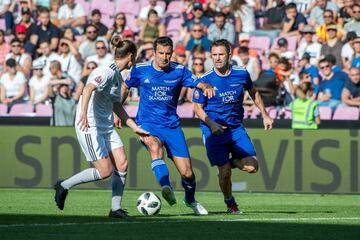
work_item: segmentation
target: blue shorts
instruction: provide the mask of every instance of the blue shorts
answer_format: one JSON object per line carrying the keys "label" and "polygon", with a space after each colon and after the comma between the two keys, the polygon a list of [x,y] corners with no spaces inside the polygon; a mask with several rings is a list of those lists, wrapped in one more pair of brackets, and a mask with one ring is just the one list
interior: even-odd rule
{"label": "blue shorts", "polygon": [[144,123],[146,124],[141,124],[141,128],[142,128],[147,131],[153,136],[158,137],[160,140],[164,145],[167,152],[168,157],[171,158],[174,156],[177,157],[190,158],[190,156],[188,148],[183,131],[182,131],[181,127],[169,128],[163,126],[151,124],[148,124]]}
{"label": "blue shorts", "polygon": [[239,127],[226,129],[223,134],[217,135],[212,134],[208,128],[203,128],[203,138],[207,153],[207,155],[211,165],[221,166],[225,164],[230,161],[230,152],[233,159],[242,159],[246,157],[252,156],[256,156],[256,152],[252,143],[244,127],[240,125]]}

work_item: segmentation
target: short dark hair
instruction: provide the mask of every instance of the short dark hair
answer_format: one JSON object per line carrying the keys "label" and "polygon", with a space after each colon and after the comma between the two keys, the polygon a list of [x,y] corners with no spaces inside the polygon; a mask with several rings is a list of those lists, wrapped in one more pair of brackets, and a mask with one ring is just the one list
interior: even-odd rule
{"label": "short dark hair", "polygon": [[39,8],[38,13],[39,15],[43,13],[50,13],[50,10],[48,8],[44,7],[40,7],[40,10]]}
{"label": "short dark hair", "polygon": [[336,65],[336,57],[331,54],[328,54],[323,58],[327,60],[327,62],[331,63],[332,65]]}
{"label": "short dark hair", "polygon": [[239,47],[239,54],[249,54],[249,48],[247,47]]}
{"label": "short dark hair", "polygon": [[213,42],[212,41],[211,50],[214,47],[222,46],[225,47],[227,53],[230,54],[231,54],[231,49],[232,51],[231,44],[228,40],[224,39],[220,39],[218,40],[217,40]]}
{"label": "short dark hair", "polygon": [[292,3],[287,4],[285,8],[285,10],[293,9],[297,9],[296,3],[290,2]]}
{"label": "short dark hair", "polygon": [[21,41],[17,38],[13,38],[10,43],[10,44],[17,43],[15,42],[21,43]]}
{"label": "short dark hair", "polygon": [[323,58],[319,60],[318,65],[320,66],[321,63],[328,63],[328,60],[325,58]]}
{"label": "short dark hair", "polygon": [[98,15],[102,16],[100,15],[102,15],[99,9],[93,9],[91,13],[91,16]]}
{"label": "short dark hair", "polygon": [[166,36],[162,37],[160,37],[155,40],[154,43],[154,50],[156,53],[157,47],[158,45],[165,46],[170,46],[172,51],[173,49],[173,42],[171,38]]}

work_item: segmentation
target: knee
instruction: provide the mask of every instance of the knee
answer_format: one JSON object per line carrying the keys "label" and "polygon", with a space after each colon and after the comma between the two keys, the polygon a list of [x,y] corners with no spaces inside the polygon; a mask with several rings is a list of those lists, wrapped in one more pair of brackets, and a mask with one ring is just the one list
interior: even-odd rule
{"label": "knee", "polygon": [[249,173],[256,173],[258,170],[258,162],[255,160],[254,162],[248,165],[244,165],[244,171],[245,171]]}
{"label": "knee", "polygon": [[149,143],[145,143],[147,144],[148,150],[150,154],[152,157],[153,158],[162,158],[163,152],[162,147],[156,142],[147,142]]}
{"label": "knee", "polygon": [[181,177],[185,179],[191,180],[195,177],[194,176],[193,172],[191,168],[187,168],[185,169],[180,171],[180,173]]}
{"label": "knee", "polygon": [[127,171],[128,165],[128,161],[126,157],[123,158],[125,159],[123,159],[117,163],[116,162],[116,167],[118,171],[125,172]]}
{"label": "knee", "polygon": [[111,165],[110,164],[105,166],[100,167],[97,169],[99,172],[102,179],[105,179],[109,177],[112,173],[113,169]]}

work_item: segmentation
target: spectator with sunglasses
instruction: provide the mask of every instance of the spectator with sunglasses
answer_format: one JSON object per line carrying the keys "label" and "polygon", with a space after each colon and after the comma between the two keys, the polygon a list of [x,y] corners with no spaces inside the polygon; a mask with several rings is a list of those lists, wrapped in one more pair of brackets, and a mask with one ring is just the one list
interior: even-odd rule
{"label": "spectator with sunglasses", "polygon": [[336,37],[341,40],[344,35],[344,31],[342,27],[342,25],[336,24],[336,20],[334,16],[334,14],[332,10],[325,10],[322,16],[324,20],[323,19],[323,24],[316,28],[316,33],[319,42],[325,43],[327,42],[329,38],[328,27],[329,26],[335,25],[337,29]]}
{"label": "spectator with sunglasses", "polygon": [[122,35],[125,30],[130,29],[127,27],[127,23],[126,16],[125,14],[120,12],[121,13],[117,13],[114,18],[114,22],[112,26],[109,29],[106,35],[106,39],[109,40],[114,36],[117,35]]}
{"label": "spectator with sunglasses", "polygon": [[105,38],[103,37],[98,37],[98,31],[97,27],[93,24],[89,24],[85,29],[85,38],[81,43],[79,47],[79,52],[81,55],[81,57],[84,61],[88,57],[96,54],[96,49],[95,44],[97,40],[103,40],[107,43]]}
{"label": "spectator with sunglasses", "polygon": [[344,28],[346,32],[355,31],[358,37],[359,35],[360,37],[360,5],[358,4],[354,4],[352,7],[352,20],[346,24],[345,24]]}
{"label": "spectator with sunglasses", "polygon": [[330,107],[333,112],[336,108],[341,102],[341,95],[344,85],[345,82],[342,77],[339,73],[333,73],[331,69],[330,65],[326,59],[321,59],[319,63],[320,72],[322,76],[322,81],[320,82],[319,89],[319,93],[317,98],[318,102],[318,106],[325,106]]}
{"label": "spectator with sunglasses", "polygon": [[34,105],[45,102],[49,97],[48,90],[49,77],[43,74],[44,63],[43,62],[39,60],[34,60],[32,66],[32,77],[29,81],[30,95],[30,102]]}
{"label": "spectator with sunglasses", "polygon": [[106,45],[104,41],[102,40],[97,40],[95,44],[96,50],[96,54],[88,57],[89,58],[86,58],[85,62],[95,62],[99,67],[105,65],[105,64],[109,64],[114,60],[112,54],[108,53],[108,50]]}
{"label": "spectator with sunglasses", "polygon": [[310,57],[310,64],[315,65],[317,64],[321,54],[321,44],[313,40],[314,34],[315,32],[313,28],[309,25],[305,25],[302,31],[301,30],[302,38],[302,42],[301,40],[297,51],[297,55],[298,59],[303,57],[306,52]]}
{"label": "spectator with sunglasses", "polygon": [[331,25],[327,26],[327,32],[329,37],[327,41],[327,42],[322,44],[321,52],[321,56],[324,56],[330,54],[336,57],[336,62],[340,67],[341,69],[343,66],[341,56],[341,50],[344,44],[337,38],[337,26],[335,25]]}
{"label": "spectator with sunglasses", "polygon": [[187,58],[189,58],[192,50],[194,47],[194,46],[199,44],[203,46],[206,52],[210,54],[211,42],[206,36],[204,32],[204,28],[202,24],[198,23],[194,23],[191,27],[190,38],[186,45],[186,54]]}
{"label": "spectator with sunglasses", "polygon": [[108,27],[101,22],[102,15],[99,9],[93,9],[91,13],[91,18],[90,23],[96,26],[98,30],[98,35],[100,36],[104,36],[106,35],[108,31]]}
{"label": "spectator with sunglasses", "polygon": [[26,53],[24,53],[23,45],[22,44],[20,40],[16,38],[15,38],[11,40],[11,52],[6,55],[5,59],[7,60],[11,58],[15,60],[16,64],[16,70],[19,71],[24,72],[25,76],[29,76],[30,74],[32,58]]}

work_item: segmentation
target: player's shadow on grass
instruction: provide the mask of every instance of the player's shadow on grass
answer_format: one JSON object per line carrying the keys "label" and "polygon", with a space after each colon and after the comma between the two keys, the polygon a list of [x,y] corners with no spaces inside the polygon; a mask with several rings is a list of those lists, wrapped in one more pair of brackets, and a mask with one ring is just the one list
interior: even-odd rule
{"label": "player's shadow on grass", "polygon": [[[283,240],[293,239],[300,240],[308,239],[315,240],[321,239],[332,240],[346,239],[347,240],[358,240],[360,236],[360,232],[359,225],[354,224],[332,223],[281,222],[249,221],[236,222],[204,218],[178,219],[170,219],[138,217],[135,222],[113,219],[107,217],[93,216],[76,216],[56,214],[49,215],[31,214],[0,214],[0,239],[29,239],[46,240],[50,239],[83,240],[142,239],[164,239],[199,240],[222,239]],[[213,212],[210,214],[216,214],[221,212]]]}
{"label": "player's shadow on grass", "polygon": [[270,210],[266,210],[262,211],[246,211],[243,213],[254,214],[297,214],[310,213],[314,213],[331,214],[335,213],[337,212],[328,210],[324,211],[309,210],[299,211],[292,211]]}

